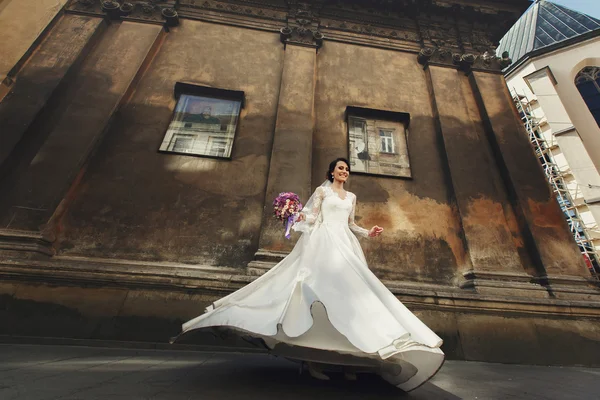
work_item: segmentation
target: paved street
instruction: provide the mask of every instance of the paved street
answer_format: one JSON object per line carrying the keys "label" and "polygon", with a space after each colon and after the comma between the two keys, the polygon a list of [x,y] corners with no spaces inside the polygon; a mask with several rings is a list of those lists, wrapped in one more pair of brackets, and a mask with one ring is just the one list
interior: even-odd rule
{"label": "paved street", "polygon": [[0,399],[7,400],[155,399],[177,400],[194,399],[291,399],[512,399],[600,399],[600,369],[522,366],[453,361],[447,361],[434,379],[422,387],[408,394],[402,392],[373,376],[360,375],[357,382],[347,382],[336,376],[329,382],[315,381],[305,374],[299,376],[297,364],[262,354],[123,349],[70,346],[1,344],[0,349]]}

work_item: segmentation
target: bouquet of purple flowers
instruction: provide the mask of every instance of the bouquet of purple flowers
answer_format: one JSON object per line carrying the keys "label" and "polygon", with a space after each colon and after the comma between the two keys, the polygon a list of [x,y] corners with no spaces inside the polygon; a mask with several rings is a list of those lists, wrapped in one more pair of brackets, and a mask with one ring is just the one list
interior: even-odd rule
{"label": "bouquet of purple flowers", "polygon": [[290,192],[281,192],[275,199],[273,203],[275,217],[283,222],[285,227],[285,236],[288,240],[290,237],[290,230],[297,216],[303,207],[297,194]]}

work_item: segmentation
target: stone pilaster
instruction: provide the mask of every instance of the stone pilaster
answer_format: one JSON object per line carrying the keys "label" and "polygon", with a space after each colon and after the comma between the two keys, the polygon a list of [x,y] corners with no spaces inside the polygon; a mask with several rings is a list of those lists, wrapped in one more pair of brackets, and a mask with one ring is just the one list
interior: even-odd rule
{"label": "stone pilaster", "polygon": [[271,156],[259,248],[254,261],[249,264],[251,273],[260,274],[265,271],[292,249],[294,241],[285,239],[282,223],[272,217],[272,201],[280,192],[289,191],[296,192],[304,203],[311,196],[312,143],[314,124],[314,95],[316,80],[316,64],[317,50],[322,44],[322,36],[317,28],[318,24],[312,21],[313,16],[311,12],[301,8],[292,13],[287,26],[281,29],[281,40],[285,47],[285,55]]}
{"label": "stone pilaster", "polygon": [[49,98],[75,63],[85,56],[86,50],[96,32],[102,31],[104,25],[101,19],[84,16],[69,15],[62,18],[55,25],[46,39],[41,42],[38,50],[34,53],[20,72],[18,80],[10,87],[6,96],[0,102],[0,124],[2,131],[0,138],[0,178],[8,167],[5,164],[12,151],[21,139],[34,118],[43,108]]}
{"label": "stone pilaster", "polygon": [[461,218],[467,249],[471,262],[471,268],[462,272],[465,280],[460,284],[464,287],[485,286],[492,288],[507,281],[518,282],[527,284],[531,277],[525,273],[517,246],[519,244],[518,232],[511,231],[511,223],[515,226],[514,216],[507,202],[500,178],[495,171],[493,158],[486,140],[467,77],[460,70],[438,66],[427,66],[427,74],[431,87],[434,111],[448,164],[450,181]]}
{"label": "stone pilaster", "polygon": [[519,121],[504,80],[503,76],[474,71],[470,77],[470,81],[477,99],[490,145],[510,198],[519,219],[526,245],[537,268],[539,282],[549,286],[549,290],[555,290],[575,293],[583,290],[580,286],[590,286],[590,276],[582,257],[573,239],[557,202],[545,179],[543,172]]}
{"label": "stone pilaster", "polygon": [[[0,221],[3,227],[8,227],[14,230],[35,232],[41,230],[51,237],[47,224],[72,184],[76,182],[89,157],[101,139],[123,99],[138,75],[143,64],[160,38],[162,27],[158,25],[122,22],[110,25],[91,53],[82,63],[74,80],[66,84],[62,96],[55,98],[50,110],[40,117],[44,121],[36,122],[37,132],[28,132],[30,145],[22,151],[35,154],[34,158],[22,163],[15,173],[18,178],[15,182],[2,183],[9,194],[4,198]],[[67,17],[74,20],[87,20],[91,18],[71,15]],[[78,41],[76,35],[63,40]],[[8,106],[13,99],[4,99]],[[36,140],[42,144],[35,145]]]}

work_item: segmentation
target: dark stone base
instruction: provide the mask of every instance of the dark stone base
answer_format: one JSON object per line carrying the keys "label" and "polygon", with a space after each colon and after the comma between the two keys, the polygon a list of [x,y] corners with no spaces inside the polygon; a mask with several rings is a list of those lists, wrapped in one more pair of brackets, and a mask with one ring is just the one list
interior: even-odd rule
{"label": "dark stone base", "polygon": [[[198,315],[215,300],[243,286],[254,278],[239,271],[207,267],[140,265],[94,260],[71,260],[55,258],[51,261],[0,261],[0,336],[0,342],[31,336],[40,340],[100,341],[116,341],[153,346],[169,346],[169,340],[178,334],[182,323]],[[449,359],[523,364],[600,366],[600,302],[597,295],[589,294],[586,300],[575,297],[569,300],[549,297],[522,297],[523,291],[500,287],[485,293],[453,287],[405,282],[384,282],[397,297],[444,340],[443,349]],[[234,336],[220,336],[206,331],[185,339],[185,345],[233,347],[257,350],[255,346]]]}

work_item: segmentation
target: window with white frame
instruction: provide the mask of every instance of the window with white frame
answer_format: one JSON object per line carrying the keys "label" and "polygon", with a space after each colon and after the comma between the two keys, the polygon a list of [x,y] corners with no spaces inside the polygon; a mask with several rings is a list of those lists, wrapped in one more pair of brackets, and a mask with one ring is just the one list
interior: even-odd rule
{"label": "window with white frame", "polygon": [[381,143],[381,152],[388,153],[395,153],[394,138],[394,130],[390,129],[380,129],[379,132]]}

